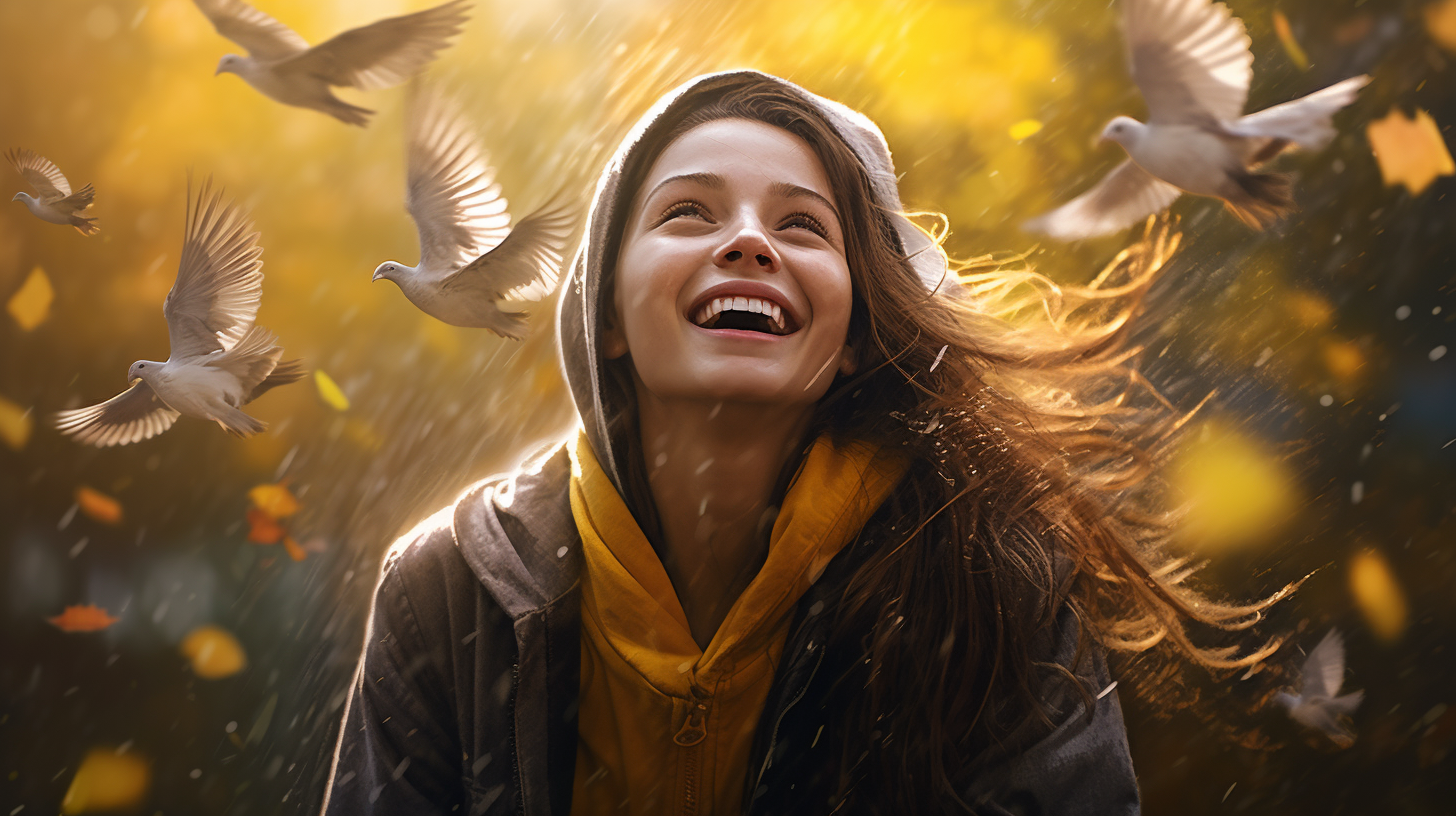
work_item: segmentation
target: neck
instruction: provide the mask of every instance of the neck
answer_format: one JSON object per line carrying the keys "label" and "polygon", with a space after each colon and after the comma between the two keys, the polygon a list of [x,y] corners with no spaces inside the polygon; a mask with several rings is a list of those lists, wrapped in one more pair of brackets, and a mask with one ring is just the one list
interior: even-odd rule
{"label": "neck", "polygon": [[752,580],[767,554],[773,492],[780,474],[791,458],[798,455],[813,405],[775,406],[759,404],[659,400],[639,386],[639,431],[648,480],[662,530],[660,557],[677,593],[696,641],[704,649],[734,602]]}

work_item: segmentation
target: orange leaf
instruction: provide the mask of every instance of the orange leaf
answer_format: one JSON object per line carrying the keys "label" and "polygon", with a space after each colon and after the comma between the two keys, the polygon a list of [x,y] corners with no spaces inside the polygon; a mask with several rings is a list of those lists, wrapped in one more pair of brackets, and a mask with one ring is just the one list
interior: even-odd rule
{"label": "orange leaf", "polygon": [[81,511],[93,520],[110,525],[115,525],[121,522],[123,515],[123,508],[119,501],[109,496],[84,485],[77,488],[75,497]]}
{"label": "orange leaf", "polygon": [[82,761],[61,803],[61,812],[67,816],[96,812],[110,812],[132,809],[145,797],[149,788],[151,770],[148,762],[134,753],[104,748],[92,748]]}
{"label": "orange leaf", "polygon": [[1275,31],[1287,55],[1294,64],[1302,70],[1308,69],[1310,64],[1308,57],[1294,35],[1287,17],[1281,12],[1276,10],[1273,14],[1273,22]]}
{"label": "orange leaf", "polygon": [[33,422],[30,411],[3,397],[0,397],[0,438],[13,449],[18,451],[24,448],[29,438],[33,428]]}
{"label": "orange leaf", "polygon": [[37,265],[19,288],[8,300],[6,306],[11,316],[23,331],[30,331],[45,321],[49,314],[54,295],[54,291],[43,269]]}
{"label": "orange leaf", "polygon": [[221,679],[237,673],[246,666],[246,657],[241,645],[231,633],[215,625],[204,625],[195,629],[184,638],[179,647],[182,654],[188,658],[196,676],[207,679]]}
{"label": "orange leaf", "polygon": [[251,542],[266,545],[275,545],[285,536],[285,530],[277,521],[266,513],[256,508],[249,508],[245,514],[250,527],[247,539]]}
{"label": "orange leaf", "polygon": [[104,609],[94,605],[70,605],[65,608],[60,616],[47,619],[51,623],[64,632],[90,632],[104,630],[119,621],[119,617],[111,617]]}
{"label": "orange leaf", "polygon": [[1456,0],[1440,0],[1427,5],[1423,10],[1427,31],[1432,40],[1447,49],[1456,52]]}
{"label": "orange leaf", "polygon": [[284,536],[283,543],[290,557],[297,562],[306,559],[306,552],[292,537]]}
{"label": "orange leaf", "polygon": [[1456,166],[1436,123],[1426,111],[1417,108],[1415,118],[1407,118],[1397,109],[1393,108],[1385,118],[1370,123],[1367,127],[1367,136],[1386,185],[1402,184],[1414,195],[1419,195],[1438,177],[1456,174]]}
{"label": "orange leaf", "polygon": [[287,518],[297,513],[300,508],[299,502],[287,487],[285,482],[280,483],[259,485],[249,490],[248,496],[255,507],[275,520]]}

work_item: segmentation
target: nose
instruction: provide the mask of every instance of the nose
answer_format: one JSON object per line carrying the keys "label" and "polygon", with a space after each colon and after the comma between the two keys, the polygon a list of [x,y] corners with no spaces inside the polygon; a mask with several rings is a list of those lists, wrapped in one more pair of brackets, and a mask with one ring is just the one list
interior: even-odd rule
{"label": "nose", "polygon": [[756,225],[746,225],[715,251],[715,264],[721,268],[733,267],[745,262],[764,271],[777,272],[781,266],[781,258],[771,243]]}

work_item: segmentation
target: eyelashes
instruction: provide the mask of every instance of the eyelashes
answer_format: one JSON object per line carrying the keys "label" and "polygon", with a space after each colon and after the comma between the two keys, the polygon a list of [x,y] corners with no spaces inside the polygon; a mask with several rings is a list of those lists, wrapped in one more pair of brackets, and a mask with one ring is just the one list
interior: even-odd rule
{"label": "eyelashes", "polygon": [[[655,228],[675,218],[685,215],[695,215],[708,220],[708,209],[700,202],[693,200],[684,200],[672,204],[657,217],[651,226]],[[784,217],[781,226],[798,226],[806,228],[825,239],[829,239],[829,231],[821,219],[810,213],[801,211],[791,213]]]}

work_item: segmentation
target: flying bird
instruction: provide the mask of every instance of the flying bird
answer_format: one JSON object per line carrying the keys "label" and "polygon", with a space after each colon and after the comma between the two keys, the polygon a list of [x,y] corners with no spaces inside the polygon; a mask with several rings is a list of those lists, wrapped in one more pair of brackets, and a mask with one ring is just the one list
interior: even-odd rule
{"label": "flying bird", "polygon": [[1315,151],[1326,146],[1337,133],[1331,122],[1332,115],[1352,102],[1369,77],[1355,76],[1304,97],[1244,116],[1254,57],[1243,25],[1223,4],[1204,0],[1122,0],[1122,22],[1132,76],[1146,101],[1149,113],[1146,123],[1121,115],[1108,122],[1100,139],[1120,144],[1129,157],[1085,193],[1066,204],[1027,223],[1024,228],[1061,240],[1075,240],[1119,231],[1166,208],[1184,193],[1221,199],[1229,211],[1250,227],[1263,230],[1295,207],[1288,175],[1256,171],[1292,145]]}
{"label": "flying bird", "polygon": [[233,72],[265,96],[284,104],[321,111],[347,124],[365,126],[374,111],[345,102],[332,94],[331,85],[370,90],[391,87],[412,78],[434,60],[468,20],[469,0],[453,0],[427,10],[385,19],[346,31],[312,48],[300,35],[268,15],[239,0],[193,0],[222,36],[246,48],[249,56],[229,54],[221,58],[214,75]]}
{"label": "flying bird", "polygon": [[1275,693],[1275,701],[1287,709],[1291,718],[1302,725],[1322,732],[1343,748],[1353,743],[1354,735],[1342,722],[1342,718],[1353,714],[1363,698],[1364,691],[1357,691],[1336,697],[1344,681],[1345,663],[1344,643],[1338,630],[1332,629],[1307,656],[1302,673],[1302,685],[1299,696],[1283,691]]}
{"label": "flying bird", "polygon": [[262,292],[262,251],[250,219],[237,205],[223,200],[221,191],[212,194],[210,178],[189,203],[184,241],[177,277],[162,306],[170,337],[170,356],[165,362],[135,361],[127,372],[131,387],[110,400],[85,408],[60,412],[55,416],[56,428],[82,442],[104,448],[148,439],[168,429],[181,414],[214,421],[234,436],[246,436],[262,431],[267,426],[239,409],[271,388],[298,380],[305,374],[298,360],[280,361],[283,353],[273,334],[254,323]]}
{"label": "flying bird", "polygon": [[460,327],[488,329],[501,336],[519,340],[526,336],[528,322],[524,313],[504,311],[501,303],[540,299],[550,293],[558,283],[565,245],[576,223],[576,206],[561,192],[510,228],[510,216],[494,171],[457,105],[438,91],[421,85],[412,91],[409,109],[406,206],[419,235],[420,263],[414,268],[392,260],[378,265],[372,280],[392,280],[416,307],[446,323]]}
{"label": "flying bird", "polygon": [[15,193],[11,201],[21,200],[30,212],[38,218],[51,223],[74,226],[81,234],[89,236],[100,231],[95,218],[81,215],[93,202],[95,191],[90,183],[75,193],[64,175],[54,163],[28,149],[14,149],[6,152],[6,157],[14,168],[36,192],[36,197],[24,192]]}

